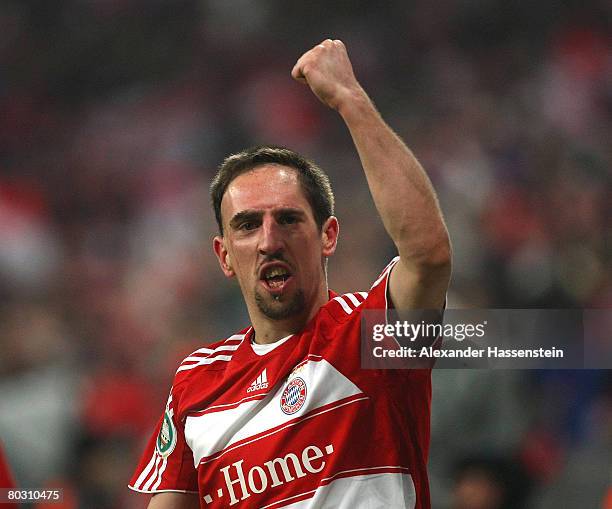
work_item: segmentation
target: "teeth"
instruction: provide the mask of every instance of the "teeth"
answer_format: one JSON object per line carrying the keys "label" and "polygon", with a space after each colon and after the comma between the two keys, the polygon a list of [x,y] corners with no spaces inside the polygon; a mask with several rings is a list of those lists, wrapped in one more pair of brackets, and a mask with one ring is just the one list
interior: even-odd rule
{"label": "teeth", "polygon": [[271,288],[277,288],[283,285],[283,281],[270,281],[269,284]]}
{"label": "teeth", "polygon": [[269,271],[266,274],[265,278],[268,279],[275,277],[288,275],[288,273],[285,269],[281,268],[274,268]]}

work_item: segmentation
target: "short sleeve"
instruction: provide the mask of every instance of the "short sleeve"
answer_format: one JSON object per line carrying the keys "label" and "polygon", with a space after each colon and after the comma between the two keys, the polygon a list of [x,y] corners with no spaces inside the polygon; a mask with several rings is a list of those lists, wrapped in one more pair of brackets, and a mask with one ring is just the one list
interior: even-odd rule
{"label": "short sleeve", "polygon": [[368,294],[365,307],[373,309],[377,309],[386,310],[393,309],[393,304],[390,298],[388,287],[389,283],[389,277],[392,270],[399,260],[399,256],[396,256],[390,261],[372,285]]}
{"label": "short sleeve", "polygon": [[344,323],[358,321],[362,310],[367,309],[383,312],[383,320],[387,309],[393,309],[393,305],[388,295],[388,283],[389,275],[392,269],[399,260],[399,257],[395,257],[384,269],[371,287],[369,292],[361,291],[340,295],[330,292],[330,300],[323,309],[330,315],[335,323]]}
{"label": "short sleeve", "polygon": [[[392,269],[398,262],[400,258],[396,256],[388,264],[373,284],[364,303],[363,308],[369,311],[368,319],[370,324],[388,324],[400,320],[400,316],[393,311],[395,307],[390,296],[389,287],[389,280]],[[387,335],[380,344],[392,348],[402,347],[406,345],[414,347],[432,346],[437,349],[442,345],[442,335],[433,335],[427,336],[419,335],[409,340]],[[419,309],[403,311],[402,320],[417,324],[424,323],[435,325],[441,327],[446,305],[446,297],[441,310],[425,310]],[[404,365],[414,367],[422,367],[417,363],[409,361]],[[434,365],[429,359],[424,363],[427,367]]]}
{"label": "short sleeve", "polygon": [[128,486],[132,490],[144,493],[177,492],[198,493],[197,472],[194,465],[193,454],[185,440],[184,431],[184,423],[176,416],[172,393],[165,410],[148,442],[144,452]]}

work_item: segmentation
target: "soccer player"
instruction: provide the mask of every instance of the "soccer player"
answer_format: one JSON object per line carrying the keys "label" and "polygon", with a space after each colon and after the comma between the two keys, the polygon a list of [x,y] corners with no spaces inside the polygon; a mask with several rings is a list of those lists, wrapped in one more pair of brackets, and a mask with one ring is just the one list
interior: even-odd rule
{"label": "soccer player", "polygon": [[385,123],[355,77],[343,42],[327,39],[304,54],[292,70],[293,78],[307,85],[322,102],[340,114],[353,137],[376,207],[399,255],[391,261],[369,291],[337,295],[327,289],[327,259],[335,253],[340,224],[333,214],[333,196],[327,176],[314,164],[286,148],[258,147],[227,157],[210,186],[220,233],[212,243],[224,276],[237,279],[253,324],[224,340],[195,351],[179,365],[164,412],[131,481],[130,489],[153,494],[149,508],[277,508],[348,507],[430,508],[426,463],[429,443],[430,396],[430,370],[366,370],[360,368],[360,317],[368,309],[442,309],[450,276],[450,242],[431,183],[412,153]]}

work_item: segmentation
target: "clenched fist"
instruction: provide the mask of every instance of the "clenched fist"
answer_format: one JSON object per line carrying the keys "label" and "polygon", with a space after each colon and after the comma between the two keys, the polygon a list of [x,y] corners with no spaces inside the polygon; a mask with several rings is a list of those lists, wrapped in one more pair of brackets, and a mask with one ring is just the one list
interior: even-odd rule
{"label": "clenched fist", "polygon": [[291,74],[294,79],[308,85],[316,96],[326,105],[337,110],[346,102],[357,96],[365,96],[365,93],[357,81],[344,44],[339,40],[327,39],[302,55],[298,60],[292,70]]}

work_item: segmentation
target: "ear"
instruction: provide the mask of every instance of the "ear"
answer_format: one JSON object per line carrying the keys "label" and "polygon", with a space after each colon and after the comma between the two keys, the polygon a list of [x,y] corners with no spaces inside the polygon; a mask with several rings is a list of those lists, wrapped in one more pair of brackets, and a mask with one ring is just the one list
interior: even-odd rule
{"label": "ear", "polygon": [[339,232],[339,222],[335,216],[330,216],[323,225],[321,237],[322,245],[322,252],[323,256],[328,257],[332,256],[336,249]]}
{"label": "ear", "polygon": [[213,240],[213,249],[220,265],[221,269],[226,277],[230,278],[235,276],[235,273],[232,267],[231,263],[230,256],[225,246],[223,237],[215,236]]}

